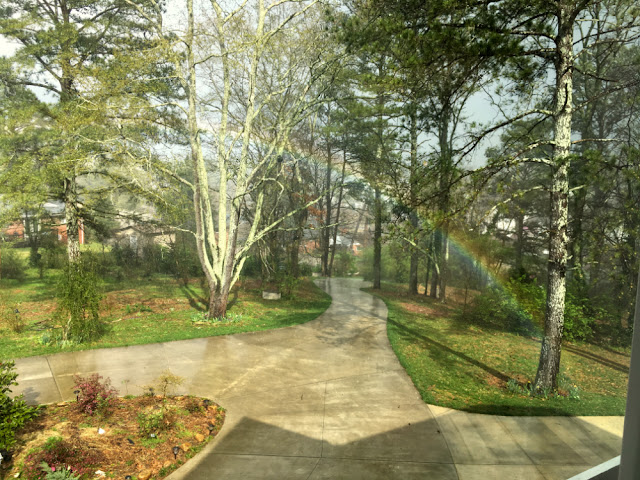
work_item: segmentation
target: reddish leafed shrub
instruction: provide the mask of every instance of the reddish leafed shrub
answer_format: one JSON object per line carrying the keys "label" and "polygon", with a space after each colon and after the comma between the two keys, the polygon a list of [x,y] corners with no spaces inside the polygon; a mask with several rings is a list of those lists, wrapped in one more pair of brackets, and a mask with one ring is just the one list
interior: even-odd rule
{"label": "reddish leafed shrub", "polygon": [[74,376],[75,387],[78,397],[77,409],[92,416],[96,412],[103,414],[108,414],[116,402],[117,390],[111,386],[108,378],[101,382],[103,377],[98,374],[93,374],[88,377]]}
{"label": "reddish leafed shrub", "polygon": [[47,474],[42,470],[41,466],[42,462],[46,462],[52,469],[59,470],[65,470],[68,468],[73,472],[74,476],[82,478],[91,478],[95,469],[100,463],[100,458],[95,454],[83,449],[82,445],[64,440],[58,437],[53,437],[48,440],[41,450],[29,454],[25,459],[21,477],[27,480],[41,480],[45,479]]}

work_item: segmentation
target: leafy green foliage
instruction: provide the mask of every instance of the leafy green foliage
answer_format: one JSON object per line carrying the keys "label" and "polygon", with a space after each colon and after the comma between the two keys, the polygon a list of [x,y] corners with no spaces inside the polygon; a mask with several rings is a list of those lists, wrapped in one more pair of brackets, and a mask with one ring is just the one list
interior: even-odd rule
{"label": "leafy green foliage", "polygon": [[3,246],[1,247],[0,268],[0,279],[13,279],[22,282],[24,281],[27,267],[26,261],[22,258],[19,255],[14,249]]}
{"label": "leafy green foliage", "polygon": [[26,325],[23,317],[19,309],[18,303],[8,301],[7,296],[0,292],[0,322],[3,324],[8,325],[11,330],[16,333],[20,333],[24,330]]}
{"label": "leafy green foliage", "polygon": [[0,450],[9,450],[15,443],[15,432],[38,414],[38,408],[28,406],[25,402],[22,395],[16,397],[12,399],[9,395],[12,386],[18,386],[16,379],[18,375],[14,370],[15,364],[13,361],[6,361],[0,360],[0,420]]}
{"label": "leafy green foliage", "polygon": [[344,250],[339,250],[335,255],[333,267],[333,276],[341,276],[350,275],[356,272],[356,257],[349,252]]}
{"label": "leafy green foliage", "polygon": [[[382,280],[394,282],[400,282],[404,281],[408,278],[409,266],[409,256],[401,252],[401,247],[397,244],[391,245],[383,245],[381,260],[381,276]],[[373,279],[373,257],[374,253],[372,248],[363,249],[362,255],[358,257],[358,270],[360,274],[365,280],[369,281]]]}
{"label": "leafy green foliage", "polygon": [[[540,334],[544,320],[546,297],[546,290],[535,282],[528,282],[522,279],[511,279],[502,287],[495,286],[489,288],[474,298],[470,307],[460,314],[461,319],[477,324],[489,326],[524,335],[536,335]],[[569,341],[584,341],[592,338],[594,325],[597,317],[595,312],[591,311],[572,294],[568,292],[566,296],[564,316],[564,328],[563,337]]]}
{"label": "leafy green foliage", "polygon": [[92,268],[87,262],[80,261],[66,266],[61,277],[58,287],[58,307],[56,315],[62,324],[62,340],[69,341],[75,341],[80,343],[94,340],[106,330],[100,319],[99,311],[101,296],[98,291],[98,279]]}
{"label": "leafy green foliage", "polygon": [[279,290],[283,298],[291,298],[297,287],[299,283],[299,279],[288,273],[284,273],[286,274],[278,275],[278,284]]}
{"label": "leafy green foliage", "polygon": [[261,270],[260,257],[257,255],[249,255],[246,259],[242,269],[241,275],[244,277],[255,278],[259,278],[261,275]]}
{"label": "leafy green foliage", "polygon": [[312,275],[313,271],[313,266],[307,263],[300,263],[299,266],[299,275],[303,277],[308,277]]}
{"label": "leafy green foliage", "polygon": [[171,424],[166,422],[166,412],[159,410],[157,411],[139,412],[137,417],[140,435],[143,437],[148,437],[152,435],[158,435],[161,431],[166,429]]}
{"label": "leafy green foliage", "polygon": [[155,383],[157,386],[157,391],[159,391],[164,401],[168,394],[175,391],[175,389],[184,383],[185,379],[182,377],[174,374],[169,370],[165,370],[156,378]]}
{"label": "leafy green foliage", "polygon": [[498,287],[491,287],[481,294],[474,298],[470,307],[465,312],[460,314],[460,318],[471,323],[496,328],[502,329],[506,331],[526,335],[530,335],[540,332],[537,327],[531,314],[522,308],[516,299],[505,289]]}
{"label": "leafy green foliage", "polygon": [[66,263],[66,249],[63,243],[59,241],[53,236],[49,235],[44,237],[41,243],[43,253],[40,262],[43,267],[50,269],[63,269]]}
{"label": "leafy green foliage", "polygon": [[584,306],[577,302],[575,297],[571,293],[567,293],[565,301],[564,322],[564,326],[563,337],[567,340],[571,341],[582,340],[587,340],[592,337],[594,320]]}
{"label": "leafy green foliage", "polygon": [[52,467],[47,463],[43,461],[39,466],[46,475],[44,480],[78,480],[81,478],[74,474],[70,467],[57,469],[54,467]]}

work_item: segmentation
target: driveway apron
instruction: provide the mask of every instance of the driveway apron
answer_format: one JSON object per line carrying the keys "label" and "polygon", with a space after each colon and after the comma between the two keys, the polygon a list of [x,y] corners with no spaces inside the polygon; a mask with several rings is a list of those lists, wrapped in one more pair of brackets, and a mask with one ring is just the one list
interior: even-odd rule
{"label": "driveway apron", "polygon": [[623,417],[558,418],[554,417],[505,417],[468,414],[425,404],[392,351],[386,333],[387,309],[381,300],[359,290],[363,283],[356,279],[318,279],[317,284],[332,296],[332,304],[324,314],[309,323],[282,329],[200,339],[27,358],[16,361],[20,382],[19,391],[33,404],[73,400],[73,375],[97,372],[110,379],[122,394],[137,394],[167,368],[186,379],[183,392],[209,397],[227,409],[226,421],[218,437],[186,465],[172,474],[168,479],[422,479],[463,480],[506,478],[561,480],[619,454]]}

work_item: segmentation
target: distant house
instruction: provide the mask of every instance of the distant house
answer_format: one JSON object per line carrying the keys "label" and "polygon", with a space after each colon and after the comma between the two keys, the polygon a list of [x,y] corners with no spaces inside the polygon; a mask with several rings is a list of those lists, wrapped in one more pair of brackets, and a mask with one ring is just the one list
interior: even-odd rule
{"label": "distant house", "polygon": [[[349,250],[356,256],[360,254],[362,249],[362,245],[358,242],[351,238],[341,235],[336,235],[336,247],[337,249],[341,247]],[[333,237],[330,240],[330,245],[333,246]]]}
{"label": "distant house", "polygon": [[[343,249],[350,251],[353,255],[358,256],[361,254],[363,246],[360,242],[342,235],[337,235],[336,240],[336,251]],[[318,258],[320,254],[319,249],[318,239],[308,239],[303,242],[301,246],[301,254],[305,254],[314,258]],[[330,241],[330,246],[333,246],[333,239],[331,236]]]}
{"label": "distant house", "polygon": [[2,231],[5,236],[11,237],[15,239],[24,239],[24,225],[20,222],[14,222]]}
{"label": "distant house", "polygon": [[[32,231],[34,230],[39,233],[48,230],[54,233],[59,241],[67,243],[67,230],[66,219],[64,213],[64,205],[60,202],[47,202],[42,206],[44,214],[37,218],[25,214],[20,220],[13,223],[6,228],[2,230],[3,235],[11,239],[21,241],[25,241],[29,240],[29,229],[25,229],[25,223],[28,221]],[[79,226],[79,244],[85,244],[85,236],[84,225],[80,219]]]}

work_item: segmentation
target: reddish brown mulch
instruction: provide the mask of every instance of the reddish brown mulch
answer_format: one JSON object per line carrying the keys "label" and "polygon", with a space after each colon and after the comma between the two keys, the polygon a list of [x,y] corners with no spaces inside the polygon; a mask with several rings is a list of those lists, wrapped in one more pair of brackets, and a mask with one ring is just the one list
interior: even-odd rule
{"label": "reddish brown mulch", "polygon": [[[166,417],[171,422],[153,438],[141,434],[138,422],[138,412],[160,412],[163,407],[162,396],[144,396],[130,398],[118,398],[112,413],[106,417],[98,414],[90,416],[79,411],[75,402],[61,403],[44,407],[41,414],[17,435],[18,443],[14,449],[12,463],[3,462],[0,472],[0,478],[12,478],[19,472],[27,453],[39,448],[51,437],[60,437],[91,452],[93,457],[101,459],[101,463],[95,466],[95,471],[100,470],[106,473],[107,477],[120,478],[130,475],[134,478],[144,478],[161,479],[183,464],[197,452],[218,433],[224,421],[225,411],[218,405],[200,398],[189,396],[166,397],[165,406]],[[172,450],[174,446],[180,447],[176,457]],[[209,423],[214,427],[210,433]],[[99,433],[99,428],[105,432]]]}

